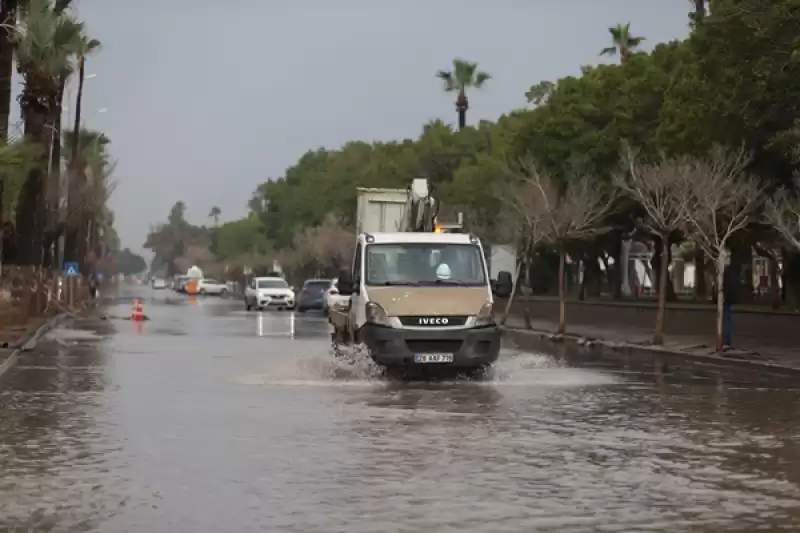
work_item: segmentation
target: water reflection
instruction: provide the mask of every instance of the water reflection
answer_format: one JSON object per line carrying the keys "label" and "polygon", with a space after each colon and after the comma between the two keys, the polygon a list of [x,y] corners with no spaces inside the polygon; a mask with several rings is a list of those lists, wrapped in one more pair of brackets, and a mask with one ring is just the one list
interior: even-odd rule
{"label": "water reflection", "polygon": [[153,318],[139,334],[131,321],[107,321],[101,327],[117,329],[87,340],[87,329],[52,339],[37,353],[26,354],[0,394],[0,528],[65,531],[173,531],[176,526],[193,531],[398,531],[521,532],[740,531],[799,530],[800,438],[795,422],[800,412],[799,391],[731,387],[717,381],[681,381],[671,376],[624,374],[596,368],[574,368],[546,355],[504,351],[492,379],[483,382],[401,383],[381,379],[366,356],[349,362],[331,358],[324,318],[283,312],[245,313],[240,303],[208,298],[195,306],[154,303],[147,311]]}
{"label": "water reflection", "polygon": [[0,442],[6,453],[0,453],[0,469],[3,473],[0,483],[0,526],[33,530],[84,530],[102,515],[80,520],[83,525],[73,523],[74,529],[55,515],[66,516],[83,507],[88,497],[92,497],[108,470],[107,458],[121,445],[109,439],[103,396],[109,385],[107,373],[108,347],[100,335],[107,334],[110,328],[97,322],[95,332],[89,328],[68,330],[58,329],[49,334],[34,352],[22,354],[19,364],[2,384],[0,395]]}
{"label": "water reflection", "polygon": [[285,336],[293,339],[295,336],[295,314],[291,312],[287,314],[268,314],[264,312],[258,312],[256,320],[258,337],[273,336]]}

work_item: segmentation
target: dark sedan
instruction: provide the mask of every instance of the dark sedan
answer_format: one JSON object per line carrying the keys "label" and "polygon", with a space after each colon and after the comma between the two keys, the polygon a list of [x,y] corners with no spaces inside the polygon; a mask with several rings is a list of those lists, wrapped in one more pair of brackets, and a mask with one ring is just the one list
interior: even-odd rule
{"label": "dark sedan", "polygon": [[327,289],[331,287],[332,280],[328,279],[312,279],[305,281],[298,297],[296,307],[298,312],[304,312],[307,310],[324,310],[325,306],[325,296]]}

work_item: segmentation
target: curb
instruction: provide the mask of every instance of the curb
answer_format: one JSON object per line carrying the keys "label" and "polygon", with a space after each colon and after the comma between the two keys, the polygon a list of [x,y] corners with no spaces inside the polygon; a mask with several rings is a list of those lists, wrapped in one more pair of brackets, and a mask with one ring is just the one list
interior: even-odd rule
{"label": "curb", "polygon": [[18,360],[21,352],[28,351],[35,347],[44,335],[65,321],[68,317],[73,316],[69,313],[61,313],[56,315],[37,328],[31,335],[20,344],[0,366],[0,379],[14,367]]}
{"label": "curb", "polygon": [[600,360],[613,363],[627,370],[649,372],[660,374],[673,374],[677,370],[687,370],[692,374],[705,377],[722,376],[728,379],[763,382],[783,381],[796,386],[800,377],[800,368],[775,363],[770,361],[702,354],[677,350],[666,347],[648,346],[588,338],[570,334],[556,335],[549,331],[531,330],[509,327],[502,327],[502,337],[521,349],[553,352],[557,347],[573,349],[574,354],[564,354],[565,357],[585,361],[595,361]]}

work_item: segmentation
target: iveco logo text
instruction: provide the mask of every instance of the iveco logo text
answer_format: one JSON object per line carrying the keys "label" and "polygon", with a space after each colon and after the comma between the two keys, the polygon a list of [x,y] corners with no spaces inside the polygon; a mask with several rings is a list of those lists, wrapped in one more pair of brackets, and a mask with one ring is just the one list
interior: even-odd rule
{"label": "iveco logo text", "polygon": [[429,318],[419,318],[418,321],[419,325],[447,325],[449,321],[447,317],[431,317]]}

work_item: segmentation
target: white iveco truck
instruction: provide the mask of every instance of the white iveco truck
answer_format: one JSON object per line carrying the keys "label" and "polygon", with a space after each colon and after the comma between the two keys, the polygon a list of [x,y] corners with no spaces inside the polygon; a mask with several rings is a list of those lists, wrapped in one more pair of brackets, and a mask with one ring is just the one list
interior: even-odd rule
{"label": "white iveco truck", "polygon": [[[473,372],[482,370],[497,359],[500,347],[500,331],[494,321],[493,294],[481,242],[476,236],[461,232],[461,215],[458,223],[449,226],[437,223],[438,203],[431,193],[427,180],[417,178],[407,190],[359,189],[358,235],[352,266],[339,272],[338,289],[341,294],[350,296],[350,305],[330,310],[330,321],[334,328],[333,338],[336,343],[364,343],[376,364],[413,371],[429,365]],[[494,289],[500,294],[510,294],[511,274],[502,272]]]}

